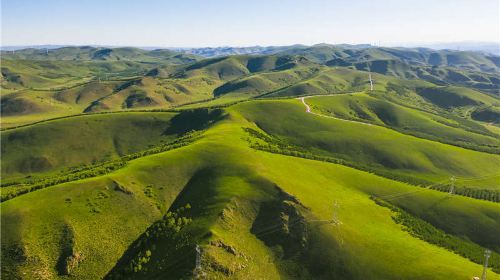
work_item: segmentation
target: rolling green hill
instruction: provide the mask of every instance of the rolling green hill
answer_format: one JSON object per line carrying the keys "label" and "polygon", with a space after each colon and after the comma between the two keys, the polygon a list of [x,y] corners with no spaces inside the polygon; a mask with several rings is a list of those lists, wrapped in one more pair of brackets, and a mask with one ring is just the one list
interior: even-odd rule
{"label": "rolling green hill", "polygon": [[263,101],[256,103],[246,103],[239,105],[245,117],[254,122],[267,133],[310,151],[343,159],[361,165],[365,165],[375,170],[380,169],[390,169],[392,174],[405,174],[425,178],[443,179],[452,175],[474,177],[499,172],[499,156],[472,151],[421,139],[396,132],[387,128],[359,123],[354,123],[307,114],[303,105],[297,100],[292,101]]}
{"label": "rolling green hill", "polygon": [[[125,113],[100,114],[63,118],[17,129],[3,132],[2,137],[2,153],[5,166],[2,170],[2,176],[4,180],[22,174],[33,174],[57,171],[67,168],[115,159],[122,156],[150,148],[170,141],[192,130],[199,130],[213,121],[222,117],[219,111],[210,111],[201,109],[194,111],[185,111],[181,113],[162,112],[156,113],[133,112]],[[66,146],[68,152],[61,153],[60,146]],[[53,141],[43,141],[48,138]]]}
{"label": "rolling green hill", "polygon": [[[288,56],[238,56],[204,60],[197,63],[180,66],[171,66],[160,61],[153,65],[130,61],[112,61],[100,62],[80,60],[76,62],[62,61],[22,61],[5,60],[2,87],[7,90],[2,96],[2,108],[5,118],[1,119],[5,128],[45,119],[81,113],[142,109],[165,109],[184,104],[212,99],[227,93],[232,93],[227,97],[228,101],[249,97],[245,95],[238,97],[239,91],[248,91],[254,95],[266,93],[271,90],[291,84],[311,75],[320,67],[304,59]],[[47,68],[51,69],[47,72],[42,72]]]}
{"label": "rolling green hill", "polygon": [[[270,55],[240,55],[205,59],[179,60],[178,54],[169,50],[158,50],[148,51],[132,48],[117,48],[111,49],[87,47],[69,47],[52,50],[48,57],[39,57],[41,50],[29,49],[2,57],[2,108],[6,117],[2,122],[5,128],[45,119],[80,113],[137,109],[163,109],[212,99],[212,104],[222,104],[259,96],[278,97],[312,94],[325,94],[368,89],[367,69],[382,75],[374,75],[376,90],[387,90],[388,83],[406,86],[428,99],[434,96],[429,88],[445,88],[460,95],[475,96],[472,105],[499,104],[483,93],[465,89],[455,90],[453,84],[495,93],[498,85],[498,71],[492,68],[492,72],[477,72],[484,69],[461,67],[467,65],[489,65],[485,56],[460,52],[449,54],[440,51],[439,56],[454,55],[462,58],[449,59],[455,63],[432,64],[430,50],[424,49],[396,49],[320,45],[309,48],[298,46]],[[417,79],[423,79],[429,82],[425,83]]]}
{"label": "rolling green hill", "polygon": [[486,136],[483,130],[476,133],[472,133],[474,127],[465,126],[461,128],[460,125],[440,116],[405,107],[382,100],[361,93],[359,94],[330,96],[324,97],[308,98],[307,103],[311,106],[313,110],[325,115],[329,115],[340,118],[354,120],[392,128],[403,133],[447,143],[470,148],[481,147],[486,150],[500,152],[499,145],[498,135],[492,134]]}
{"label": "rolling green hill", "polygon": [[[424,190],[412,195],[416,187],[386,179],[348,167],[252,150],[244,139],[249,136],[240,128],[257,126],[241,117],[240,112],[248,116],[249,107],[261,107],[263,102],[253,102],[227,109],[230,116],[206,131],[201,139],[185,147],[131,161],[123,168],[104,176],[64,184],[29,193],[2,203],[2,235],[3,275],[27,275],[31,277],[66,278],[68,274],[80,279],[110,278],[157,279],[169,275],[173,278],[191,275],[195,261],[195,244],[201,245],[201,272],[208,277],[247,279],[262,277],[269,279],[289,278],[328,279],[339,277],[346,279],[397,279],[416,276],[435,279],[466,278],[480,273],[481,266],[443,248],[412,236],[391,218],[394,213],[370,200],[369,195],[384,197],[416,217],[427,220],[430,225],[457,236],[468,236],[487,247],[499,243],[494,234],[498,229],[498,204],[460,197],[451,197],[436,191]],[[433,205],[432,210],[420,207],[419,199]],[[481,238],[472,236],[473,228],[486,233]],[[434,220],[437,215],[447,215],[447,219]],[[489,271],[489,278],[496,279],[499,275]],[[453,226],[457,220],[464,222],[460,227]],[[330,223],[333,210],[336,223]],[[288,114],[303,114],[292,110]],[[390,196],[403,193],[407,196]],[[372,222],[366,223],[367,215]],[[405,265],[411,260],[412,266]]]}
{"label": "rolling green hill", "polygon": [[283,53],[298,55],[303,55],[309,59],[319,63],[325,63],[337,59],[352,63],[357,62],[380,60],[396,60],[407,63],[411,65],[423,65],[427,64],[433,66],[446,66],[484,72],[498,72],[498,63],[495,56],[489,56],[474,52],[470,52],[447,50],[434,50],[423,48],[393,48],[362,46],[353,48],[340,45],[319,44],[310,47],[285,50]]}
{"label": "rolling green hill", "polygon": [[[52,121],[33,126],[5,132],[2,136],[2,151],[4,167],[1,174],[4,179],[20,174],[26,173],[30,174],[80,165],[115,158],[119,156],[146,149],[149,146],[171,139],[172,135],[166,132],[168,125],[174,114],[168,113],[147,114],[143,113],[133,113],[131,114],[121,114],[82,116]],[[60,149],[61,146],[65,146],[67,150],[62,153]],[[46,142],[45,139],[52,139]]]}
{"label": "rolling green hill", "polygon": [[[2,278],[9,279],[396,279],[468,279],[481,275],[485,249],[492,250],[487,279],[500,279],[500,128],[499,117],[500,99],[496,93],[498,64],[494,57],[468,52],[321,44],[310,47],[304,46],[226,50],[220,48],[199,50],[212,58],[205,59],[168,50],[147,51],[134,48],[71,47],[45,51],[30,49],[2,54],[1,132],[2,178],[0,201]],[[226,56],[217,55],[233,51],[245,54]]]}
{"label": "rolling green hill", "polygon": [[476,110],[471,113],[471,118],[472,118],[479,121],[490,122],[495,124],[499,124],[500,122],[500,108],[497,106],[489,106],[491,107],[480,108]]}
{"label": "rolling green hill", "polygon": [[443,50],[438,51],[424,48],[383,48],[367,46],[361,46],[356,48],[337,45],[320,44],[306,48],[298,48],[286,50],[281,53],[301,55],[315,62],[331,66],[352,67],[359,70],[370,70],[374,72],[406,79],[421,79],[441,85],[461,85],[491,93],[496,95],[500,88],[500,80],[497,56],[490,56],[478,53]]}

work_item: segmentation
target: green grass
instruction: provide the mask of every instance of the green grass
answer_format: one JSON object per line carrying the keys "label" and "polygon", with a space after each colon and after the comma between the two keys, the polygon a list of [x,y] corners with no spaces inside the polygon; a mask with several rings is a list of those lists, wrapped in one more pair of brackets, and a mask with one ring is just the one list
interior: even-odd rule
{"label": "green grass", "polygon": [[470,106],[473,105],[485,105],[500,104],[500,100],[494,98],[476,91],[469,89],[458,87],[433,87],[431,88],[426,88],[418,89],[417,93],[434,104],[440,107],[450,109],[450,108]]}
{"label": "green grass", "polygon": [[[304,107],[299,100],[287,101],[263,101],[248,103],[243,103],[236,106],[243,114],[247,118],[269,134],[282,139],[290,143],[321,155],[331,156],[371,167],[389,170],[395,174],[405,174],[422,178],[442,180],[452,175],[467,177],[486,175],[499,172],[498,164],[493,164],[500,160],[499,156],[485,153],[477,152],[418,138],[400,133],[387,128],[354,123],[307,114]],[[498,189],[498,184],[487,187]]]}
{"label": "green grass", "polygon": [[[226,96],[232,100],[241,100],[257,96],[281,97],[302,95],[338,93],[367,90],[369,85],[367,72],[343,67],[328,67],[314,62],[321,62],[309,56],[294,56],[285,54],[258,56],[243,55],[200,60],[176,56],[168,51],[144,51],[132,48],[103,49],[89,48],[63,48],[47,57],[33,49],[2,60],[2,95],[3,127],[12,127],[51,118],[81,113],[138,109],[165,109]],[[396,79],[402,75],[385,71],[385,75],[373,74],[376,91],[390,91],[390,83],[409,89],[412,93],[402,99],[400,95],[391,99],[416,106],[441,111],[451,109],[445,101],[465,105],[452,111],[463,116],[476,106],[498,104],[498,100],[480,92],[465,88],[453,87],[438,87],[432,83],[444,84],[436,79],[429,82]],[[399,54],[383,49],[365,50],[375,58],[392,59]],[[322,49],[344,59],[348,54],[339,49],[319,45],[313,52]],[[226,98],[205,105],[225,103]],[[405,54],[415,59],[419,58],[411,51]],[[95,53],[103,52],[103,57],[93,58]],[[479,58],[473,63],[487,63]],[[329,56],[319,51],[321,57]],[[411,75],[403,78],[416,78]]]}
{"label": "green grass", "polygon": [[10,73],[10,76],[18,76],[18,79],[10,80],[8,74],[2,84],[2,88],[13,88],[20,89],[27,88],[43,90],[49,90],[52,88],[57,88],[70,87],[83,82],[89,78],[100,77],[104,80],[106,77],[111,78],[131,76],[143,73],[151,66],[137,62],[114,61],[112,62],[86,61],[54,61],[32,60],[16,60],[2,59],[2,73]]}
{"label": "green grass", "polygon": [[[374,198],[374,201],[379,205],[387,207],[392,210],[395,214],[393,218],[395,222],[404,226],[405,230],[409,232],[412,235],[428,242],[448,249],[479,264],[483,262],[484,256],[484,248],[466,239],[463,239],[446,233],[434,227],[430,224],[384,201]],[[491,261],[492,270],[498,273],[500,272],[500,255],[495,252],[492,252]]]}
{"label": "green grass", "polygon": [[178,136],[179,131],[169,130],[171,121],[175,114],[171,113],[116,113],[118,114],[80,116],[47,122],[32,126],[2,132],[2,176],[4,180],[8,178],[47,172],[54,172],[62,169],[109,159],[114,159],[124,155],[146,149],[151,146],[156,145],[162,142],[169,141]]}
{"label": "green grass", "polygon": [[322,69],[306,79],[292,85],[271,93],[267,96],[274,97],[294,96],[307,95],[322,95],[367,90],[369,89],[369,83],[368,74],[364,72],[347,69],[335,69],[325,68],[327,69]]}
{"label": "green grass", "polygon": [[312,61],[334,67],[351,67],[359,70],[370,71],[403,79],[419,79],[441,85],[454,84],[496,94],[499,88],[498,64],[494,58],[474,52],[463,52],[447,50],[438,51],[429,49],[393,48],[378,48],[370,47],[350,48],[346,46],[335,46],[322,44],[310,47],[294,48],[284,51],[283,53],[303,56]]}
{"label": "green grass", "polygon": [[215,96],[218,96],[226,94],[237,95],[250,95],[252,96],[265,94],[294,84],[310,77],[320,71],[318,67],[294,67],[294,68],[278,71],[259,73],[251,75],[238,79],[232,80],[217,88],[214,91]]}
{"label": "green grass", "polygon": [[492,106],[484,108],[479,108],[471,113],[471,118],[475,120],[491,123],[498,125],[500,125],[500,106]]}
{"label": "green grass", "polygon": [[[145,150],[121,156],[117,159],[109,160],[91,164],[68,168],[67,170],[61,170],[60,174],[45,176],[28,176],[24,179],[8,180],[2,184],[1,202],[24,194],[55,185],[99,176],[109,173],[124,167],[128,161],[153,154],[161,153],[170,150],[179,148],[188,145],[197,140],[201,132],[193,130],[170,142],[166,143],[162,143],[152,148]],[[146,186],[149,187],[144,191],[150,196],[154,195],[150,186]]]}
{"label": "green grass", "polygon": [[131,61],[91,61],[79,60],[75,61],[55,60],[4,60],[2,62],[2,127],[13,127],[46,119],[88,112],[113,111],[135,109],[167,109],[180,104],[203,100],[213,97],[212,90],[222,82],[211,80],[204,76],[195,77],[188,79],[167,78],[148,74],[151,68],[155,69],[159,67],[166,68],[171,72],[170,66],[164,62],[146,63]]}
{"label": "green grass", "polygon": [[[207,86],[206,82],[185,80],[180,82],[173,80],[160,80],[149,77],[135,78],[131,81],[105,81],[99,82],[95,81],[79,86],[59,91],[39,91],[26,89],[11,93],[2,97],[2,127],[7,128],[31,123],[47,119],[84,113],[118,111],[127,110],[167,110],[181,104],[204,100],[212,97],[211,90],[206,91]],[[185,92],[179,91],[180,86]]]}
{"label": "green grass", "polygon": [[[315,279],[330,279],[336,277],[347,279],[369,278],[373,279],[430,278],[436,279],[469,278],[481,272],[481,266],[444,249],[411,236],[392,220],[390,211],[373,203],[368,196],[376,194],[383,195],[414,191],[414,187],[343,166],[256,151],[250,148],[244,138],[248,136],[240,127],[256,127],[241,117],[239,113],[248,114],[249,106],[261,106],[262,102],[251,102],[228,108],[230,116],[205,132],[204,137],[190,146],[133,160],[126,167],[101,177],[68,183],[33,192],[2,203],[2,245],[11,250],[1,250],[5,254],[21,251],[19,258],[6,257],[8,270],[2,272],[23,275],[43,274],[53,278],[62,278],[56,264],[61,257],[61,249],[69,246],[82,257],[71,273],[75,278],[86,279],[102,278],[112,269],[134,241],[155,221],[160,220],[167,209],[175,210],[188,203],[193,206],[188,217],[194,220],[182,229],[190,244],[201,244],[203,249],[202,265],[208,277],[227,277],[241,279],[267,278],[274,279],[302,276]],[[458,197],[448,198],[446,194],[426,189],[414,195],[397,198],[398,205],[448,232],[451,227],[458,234],[472,236],[472,229],[481,229],[485,234],[497,232],[498,226],[498,204]],[[283,201],[275,185],[291,195],[308,209],[299,210],[308,225],[307,246],[284,258],[283,252],[284,242],[269,247],[251,231],[262,206]],[[173,247],[162,248],[159,242],[157,249],[151,249],[151,260],[145,263],[146,272],[136,275],[138,279],[155,279],[162,273],[188,272],[194,268],[194,254],[191,246],[178,250]],[[334,200],[339,204],[337,216],[343,224],[336,226],[314,222],[331,219]],[[70,243],[61,235],[68,226],[74,232]],[[435,203],[432,209],[418,206],[417,200]],[[156,264],[162,260],[173,265],[160,269]],[[437,221],[431,220],[444,214],[448,218]],[[499,242],[491,234],[489,244]],[[227,246],[233,248],[237,255],[228,252]],[[30,262],[19,261],[25,257],[36,261]],[[499,277],[490,271],[489,278],[494,279]],[[454,221],[461,221],[460,227],[455,226]],[[486,234],[480,241],[489,241]],[[287,114],[298,114],[292,110]]]}
{"label": "green grass", "polygon": [[328,115],[344,119],[348,119],[370,123],[391,128],[403,133],[464,147],[473,149],[480,148],[485,151],[496,152],[500,152],[500,143],[495,134],[485,135],[483,131],[470,132],[473,128],[451,121],[446,118],[436,115],[408,108],[369,96],[365,94],[356,94],[354,95],[343,95],[324,97],[317,97],[305,99],[307,103],[311,106],[312,110],[324,115]]}

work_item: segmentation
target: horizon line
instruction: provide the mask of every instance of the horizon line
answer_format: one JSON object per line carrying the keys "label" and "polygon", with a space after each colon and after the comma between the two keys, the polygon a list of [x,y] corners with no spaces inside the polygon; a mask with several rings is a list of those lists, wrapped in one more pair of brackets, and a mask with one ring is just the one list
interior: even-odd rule
{"label": "horizon line", "polygon": [[271,47],[303,46],[330,45],[350,45],[354,46],[359,45],[366,45],[378,47],[417,47],[421,46],[423,47],[432,45],[447,44],[489,44],[500,45],[500,41],[491,41],[469,40],[461,40],[459,41],[443,41],[415,42],[408,41],[396,42],[376,42],[354,43],[347,42],[343,43],[328,43],[324,42],[312,44],[306,44],[300,43],[268,45],[264,44],[246,45],[230,45],[182,46],[155,45],[111,44],[91,44],[70,43],[66,44],[49,43],[37,44],[9,44],[5,45],[0,43],[0,48],[18,48],[25,47],[23,48],[36,47],[83,47],[87,46],[94,47],[102,47],[117,48],[124,47],[143,48],[176,49],[191,49],[214,48],[232,48]]}

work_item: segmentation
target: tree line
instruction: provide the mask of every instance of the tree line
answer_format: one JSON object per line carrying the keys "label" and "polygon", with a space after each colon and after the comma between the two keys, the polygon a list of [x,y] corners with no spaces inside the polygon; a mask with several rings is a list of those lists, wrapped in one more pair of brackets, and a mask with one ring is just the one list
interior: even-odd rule
{"label": "tree line", "polygon": [[86,165],[72,168],[65,174],[34,179],[22,180],[24,181],[11,182],[7,185],[2,186],[2,187],[18,185],[18,187],[13,187],[13,189],[8,191],[2,190],[0,197],[0,203],[18,196],[47,187],[69,182],[79,180],[95,177],[110,173],[124,167],[128,161],[150,155],[164,152],[186,146],[192,143],[200,137],[203,131],[192,131],[168,143],[162,144],[147,150],[142,151],[123,156],[118,159],[91,165]]}
{"label": "tree line", "polygon": [[[429,223],[419,218],[412,215],[398,207],[388,202],[376,197],[370,197],[374,202],[381,206],[389,208],[395,215],[392,217],[395,222],[402,225],[404,230],[411,234],[413,236],[427,242],[447,249],[478,264],[483,264],[485,248],[471,241],[447,233],[435,227]],[[500,273],[500,254],[493,250],[490,259],[490,266],[495,273]]]}
{"label": "tree line", "polygon": [[[339,164],[375,174],[389,179],[421,187],[425,187],[433,184],[432,182],[422,179],[393,173],[389,171],[374,168],[362,164],[350,162],[343,159],[335,158],[327,156],[316,155],[303,148],[287,143],[280,139],[268,135],[251,128],[243,128],[248,134],[254,138],[261,140],[260,142],[255,141],[253,142],[249,139],[247,139],[251,148],[263,151],[290,156],[298,157],[307,159]],[[500,192],[486,189],[479,189],[463,187],[455,187],[454,194],[495,202],[500,202]],[[449,192],[450,186],[445,184],[441,184],[430,188],[442,192]]]}

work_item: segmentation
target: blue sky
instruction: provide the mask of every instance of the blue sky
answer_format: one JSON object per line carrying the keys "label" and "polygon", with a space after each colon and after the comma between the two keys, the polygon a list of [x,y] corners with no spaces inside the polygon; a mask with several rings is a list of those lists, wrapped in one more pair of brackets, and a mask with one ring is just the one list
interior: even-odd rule
{"label": "blue sky", "polygon": [[329,43],[370,43],[385,44],[409,42],[445,42],[471,40],[476,41],[500,41],[500,9],[498,0],[311,0],[255,0],[251,1],[207,0],[134,0],[2,0],[2,45],[75,44],[181,47],[275,45]]}

